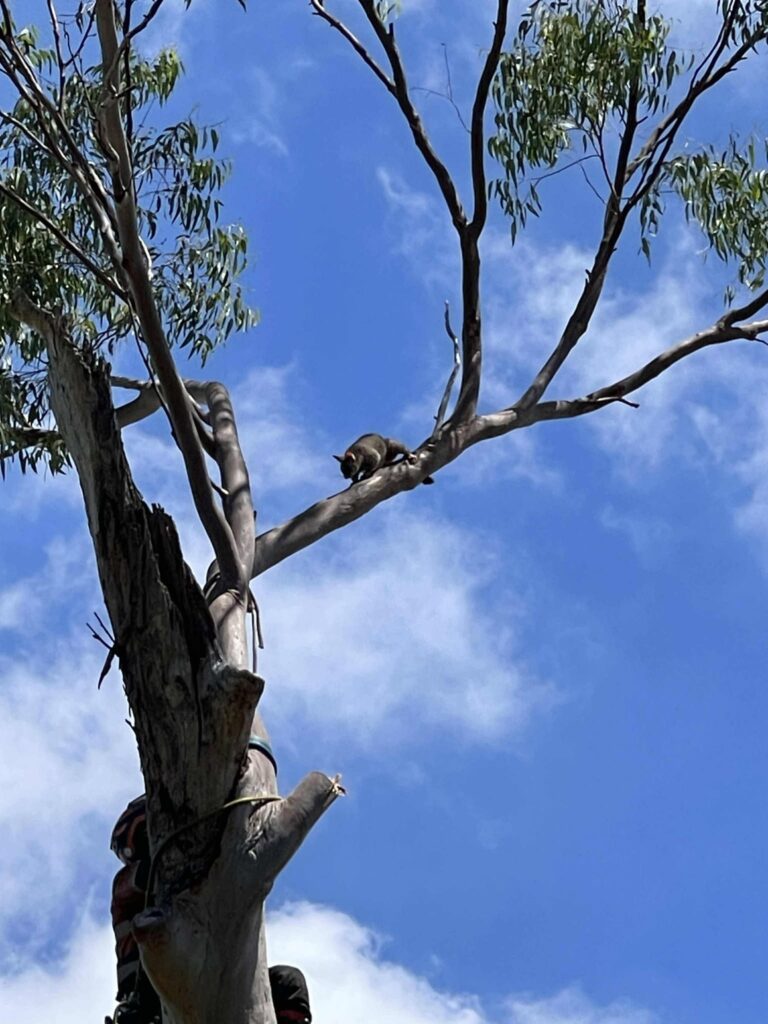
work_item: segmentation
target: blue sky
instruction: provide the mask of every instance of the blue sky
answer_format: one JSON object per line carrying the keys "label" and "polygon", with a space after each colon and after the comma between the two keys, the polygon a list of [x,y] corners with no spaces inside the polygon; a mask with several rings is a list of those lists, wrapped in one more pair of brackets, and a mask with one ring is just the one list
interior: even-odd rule
{"label": "blue sky", "polygon": [[[309,768],[343,772],[350,795],[327,815],[281,878],[271,898],[270,953],[306,967],[321,1024],[734,1024],[764,1023],[768,832],[761,798],[768,781],[765,606],[768,565],[768,353],[743,344],[700,353],[642,391],[639,410],[618,406],[579,421],[544,425],[471,450],[436,479],[274,569],[257,583],[266,637],[264,702],[286,791]],[[369,429],[417,443],[427,435],[452,358],[441,322],[445,298],[459,312],[456,248],[437,194],[390,97],[305,3],[251,3],[247,17],[231,2],[197,0],[187,15],[171,2],[151,41],[179,46],[188,72],[172,111],[221,122],[222,148],[235,162],[226,211],[249,229],[253,258],[246,280],[263,322],[216,356],[206,369],[232,386],[264,529],[340,488],[333,453]],[[76,481],[12,475],[0,488],[0,750],[0,821],[7,842],[0,885],[0,1018],[17,1024],[52,1018],[65,1024],[108,1012],[114,988],[107,894],[117,863],[107,849],[111,824],[141,783],[117,674],[96,691],[102,653],[84,628],[100,602]],[[550,347],[580,285],[599,223],[596,202],[579,175],[560,175],[543,192],[546,212],[511,250],[506,225],[494,212],[484,244],[488,368],[483,408],[513,400]],[[714,319],[727,275],[679,218],[671,215],[649,270],[630,231],[609,281],[602,310],[552,393],[567,396],[595,389]],[[457,102],[465,109],[496,5],[478,0],[407,0],[398,31],[414,84],[445,91],[445,43]],[[126,442],[143,492],[176,515],[190,563],[199,572],[209,559],[175,451],[158,418],[127,431]],[[690,143],[723,138],[732,127],[765,135],[765,56],[732,77],[688,129]],[[466,191],[466,138],[450,105],[425,92],[416,93],[432,136]],[[714,1],[662,2],[683,47],[700,48]],[[339,0],[338,11],[354,16],[352,0]]]}

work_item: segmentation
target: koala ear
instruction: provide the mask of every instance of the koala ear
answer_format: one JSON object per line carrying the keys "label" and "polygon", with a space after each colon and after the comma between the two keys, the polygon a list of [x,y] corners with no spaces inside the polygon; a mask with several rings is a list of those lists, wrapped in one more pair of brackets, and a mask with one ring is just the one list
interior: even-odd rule
{"label": "koala ear", "polygon": [[342,456],[337,455],[333,455],[333,458],[337,460],[340,464],[344,461],[344,457]]}

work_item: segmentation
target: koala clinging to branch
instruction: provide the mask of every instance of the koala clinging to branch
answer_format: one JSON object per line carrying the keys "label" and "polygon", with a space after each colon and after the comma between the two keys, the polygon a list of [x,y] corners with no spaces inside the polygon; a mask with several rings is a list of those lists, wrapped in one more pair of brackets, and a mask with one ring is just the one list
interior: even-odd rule
{"label": "koala clinging to branch", "polygon": [[[400,455],[403,461],[414,462],[416,457],[401,442],[373,433],[363,435],[350,445],[342,456],[333,455],[340,464],[341,472],[344,478],[356,483],[371,476],[380,468],[393,464]],[[434,482],[431,477],[427,477],[422,483],[429,484]]]}

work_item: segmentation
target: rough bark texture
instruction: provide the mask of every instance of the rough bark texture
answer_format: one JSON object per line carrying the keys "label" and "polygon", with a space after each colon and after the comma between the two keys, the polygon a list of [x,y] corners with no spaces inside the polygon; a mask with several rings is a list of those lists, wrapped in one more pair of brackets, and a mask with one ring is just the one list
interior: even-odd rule
{"label": "rough bark texture", "polygon": [[[65,322],[51,319],[46,324],[53,409],[80,478],[104,596],[113,628],[126,691],[133,713],[146,786],[153,865],[149,908],[133,923],[146,970],[162,998],[167,1021],[177,1024],[260,1024],[273,1020],[267,977],[263,927],[263,902],[277,875],[323,811],[341,791],[336,781],[314,772],[285,800],[276,799],[275,775],[269,760],[247,750],[247,740],[264,681],[246,670],[230,667],[223,659],[204,597],[184,562],[173,523],[160,507],[148,508],[133,484],[112,406],[107,368],[68,343]],[[218,812],[231,799],[250,795],[271,797]]]}

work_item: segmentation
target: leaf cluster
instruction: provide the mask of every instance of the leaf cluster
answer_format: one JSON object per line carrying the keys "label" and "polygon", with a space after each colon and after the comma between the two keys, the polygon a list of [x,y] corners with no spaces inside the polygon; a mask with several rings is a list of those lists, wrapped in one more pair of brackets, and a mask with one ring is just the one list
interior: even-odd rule
{"label": "leaf cluster", "polygon": [[[768,260],[768,139],[758,144],[752,139],[742,148],[738,139],[732,136],[724,150],[709,146],[697,152],[676,157],[666,164],[658,187],[655,191],[657,209],[661,204],[661,191],[665,186],[682,199],[687,220],[695,222],[704,234],[710,248],[724,262],[736,262],[738,282],[753,290],[764,287]],[[726,293],[727,302],[733,298],[733,290],[730,286]],[[649,197],[648,208],[653,207],[654,200]]]}
{"label": "leaf cluster", "polygon": [[673,83],[691,64],[668,45],[669,24],[657,13],[641,19],[633,7],[615,0],[535,0],[520,22],[512,49],[503,55],[491,91],[496,108],[495,133],[488,141],[489,153],[500,163],[504,175],[489,185],[511,222],[513,239],[530,214],[537,215],[542,209],[534,170],[552,171],[567,152],[576,151],[576,161],[597,160],[606,173],[607,150],[626,123],[632,107],[643,117],[665,110]]}
{"label": "leaf cluster", "polygon": [[[15,293],[21,289],[33,302],[53,312],[68,314],[75,343],[112,353],[119,342],[135,335],[136,325],[122,287],[114,252],[109,251],[99,213],[79,180],[90,167],[108,197],[111,186],[97,118],[102,86],[100,66],[83,67],[68,75],[63,89],[54,51],[39,46],[34,29],[22,29],[14,37],[45,88],[48,105],[42,109],[22,94],[12,108],[0,112],[0,373],[0,461],[17,453],[15,431],[41,431],[41,451],[24,454],[24,464],[34,468],[42,453],[51,469],[61,467],[61,453],[45,429],[48,416],[43,339],[17,322],[11,311]],[[247,303],[238,279],[247,265],[247,238],[241,226],[221,225],[221,192],[231,168],[218,154],[220,138],[217,128],[198,125],[191,116],[169,126],[155,127],[150,116],[170,99],[183,71],[179,57],[166,50],[150,60],[131,54],[122,103],[131,132],[136,203],[154,287],[168,343],[192,350],[202,361],[234,331],[252,327],[259,317]],[[91,266],[84,266],[78,254],[85,254]]]}

